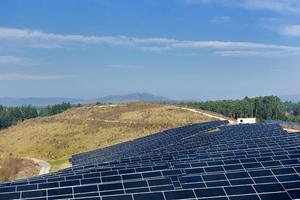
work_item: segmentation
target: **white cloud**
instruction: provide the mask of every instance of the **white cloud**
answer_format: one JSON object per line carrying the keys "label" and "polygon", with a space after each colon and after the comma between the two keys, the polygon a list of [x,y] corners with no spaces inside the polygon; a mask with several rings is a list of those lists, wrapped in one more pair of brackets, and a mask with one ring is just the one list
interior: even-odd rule
{"label": "white cloud", "polygon": [[22,29],[0,28],[0,41],[10,42],[14,46],[20,44],[24,45],[19,48],[36,48],[50,45],[52,47],[58,46],[59,47],[67,47],[80,44],[99,45],[108,45],[132,47],[137,48],[143,51],[158,52],[182,50],[189,50],[193,51],[198,50],[209,50],[215,52],[222,50],[223,51],[245,51],[245,56],[248,51],[259,51],[266,54],[270,53],[279,52],[284,53],[284,55],[292,55],[299,54],[300,50],[300,47],[296,46],[290,46],[269,44],[249,42],[221,41],[184,40],[178,40],[170,38],[141,38],[122,36],[96,36],[74,35],[67,35],[48,33],[26,29]]}
{"label": "white cloud", "polygon": [[210,4],[226,6],[235,7],[241,7],[246,9],[255,10],[268,10],[281,13],[300,13],[300,1],[298,0],[183,0],[181,1],[187,4]]}
{"label": "white cloud", "polygon": [[291,26],[286,26],[282,27],[279,31],[280,33],[287,36],[300,37],[300,25],[289,25]]}
{"label": "white cloud", "polygon": [[271,51],[262,51],[256,50],[258,51],[252,50],[247,50],[243,51],[235,50],[233,51],[220,51],[214,52],[217,54],[221,56],[228,57],[264,57],[270,57],[287,56],[300,55],[300,52],[290,53],[289,53],[282,51],[275,51],[269,50]]}
{"label": "white cloud", "polygon": [[112,64],[104,66],[107,68],[118,69],[138,69],[142,67],[142,66],[133,65],[121,64]]}
{"label": "white cloud", "polygon": [[154,45],[165,45],[170,44],[175,42],[176,40],[171,39],[167,38],[141,38],[122,36],[94,36],[78,35],[74,34],[68,35],[48,33],[40,31],[25,29],[3,28],[0,27],[0,41],[10,42],[12,47],[25,48],[66,48],[81,44],[96,45],[113,45],[133,47],[141,47],[141,48]]}
{"label": "white cloud", "polygon": [[3,65],[27,65],[34,66],[44,64],[43,61],[31,59],[31,58],[15,56],[11,55],[0,55],[0,66]]}
{"label": "white cloud", "polygon": [[[145,38],[147,39],[122,36],[95,36],[73,35],[67,35],[48,33],[45,32],[26,29],[2,28],[0,28],[0,39],[11,40],[25,40],[33,42],[32,40],[42,42],[49,42],[76,43],[99,44],[122,45],[145,44],[143,45],[149,44],[153,44],[157,43],[160,44],[165,43],[165,44],[173,42],[173,40],[165,38]],[[57,43],[50,43],[50,47],[55,48]],[[33,43],[38,47],[39,43]],[[42,48],[43,44],[40,44]],[[58,47],[62,47],[59,44]],[[45,45],[44,46],[49,47]]]}
{"label": "white cloud", "polygon": [[144,47],[140,48],[143,49],[141,50],[145,52],[149,52],[160,53],[166,51],[171,51],[173,48],[166,46],[147,46],[149,47]]}
{"label": "white cloud", "polygon": [[15,56],[0,56],[0,65],[6,65],[11,64],[20,65],[24,65],[32,63],[28,58],[19,57]]}
{"label": "white cloud", "polygon": [[37,75],[29,74],[11,73],[0,73],[0,81],[9,81],[26,80],[33,80],[37,81],[38,80],[57,80],[61,79],[72,78],[77,77],[73,75]]}
{"label": "white cloud", "polygon": [[277,12],[286,13],[300,13],[300,4],[299,0],[244,0],[243,6],[250,9],[258,9],[271,10]]}

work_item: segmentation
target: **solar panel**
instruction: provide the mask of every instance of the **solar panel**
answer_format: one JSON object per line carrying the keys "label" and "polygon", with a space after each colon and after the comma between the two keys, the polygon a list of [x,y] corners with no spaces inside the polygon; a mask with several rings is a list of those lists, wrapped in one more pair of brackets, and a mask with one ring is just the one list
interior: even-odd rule
{"label": "solar panel", "polygon": [[71,156],[72,167],[53,173],[0,184],[0,199],[67,199],[132,200],[149,199],[154,200],[189,199],[252,199],[295,199],[300,198],[300,134],[288,134],[279,126],[275,124],[227,125],[229,121],[218,121],[198,124],[194,124],[165,131],[131,141],[106,148]]}

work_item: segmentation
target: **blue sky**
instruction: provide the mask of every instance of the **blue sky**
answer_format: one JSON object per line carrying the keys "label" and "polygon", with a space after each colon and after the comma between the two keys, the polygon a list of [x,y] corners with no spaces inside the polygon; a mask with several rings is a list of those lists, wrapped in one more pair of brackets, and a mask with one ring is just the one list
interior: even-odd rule
{"label": "blue sky", "polygon": [[241,98],[245,96],[296,94],[300,94],[300,1],[295,0],[142,0],[18,0],[1,0],[0,5],[0,84],[1,96],[16,97],[63,97],[92,98],[114,94],[123,94],[135,92],[147,92],[175,99],[210,99]]}

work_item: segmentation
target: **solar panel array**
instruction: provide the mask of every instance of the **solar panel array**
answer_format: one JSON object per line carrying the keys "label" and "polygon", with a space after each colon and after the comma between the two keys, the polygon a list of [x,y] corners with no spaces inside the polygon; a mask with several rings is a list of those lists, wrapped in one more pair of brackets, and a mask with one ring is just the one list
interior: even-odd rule
{"label": "solar panel array", "polygon": [[287,134],[278,124],[260,124],[227,126],[227,120],[207,123],[196,124],[169,130],[107,148],[72,156],[73,167],[54,173],[6,183],[0,184],[0,199],[88,199],[111,200],[149,200],[196,199],[221,200],[225,199],[236,200],[296,199],[300,197],[300,133]]}

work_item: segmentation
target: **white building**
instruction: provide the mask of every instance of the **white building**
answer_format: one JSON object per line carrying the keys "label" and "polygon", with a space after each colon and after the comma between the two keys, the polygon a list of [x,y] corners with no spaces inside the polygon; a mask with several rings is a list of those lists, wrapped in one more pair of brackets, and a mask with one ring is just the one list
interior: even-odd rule
{"label": "white building", "polygon": [[256,118],[238,118],[237,121],[238,124],[252,124],[256,123]]}

